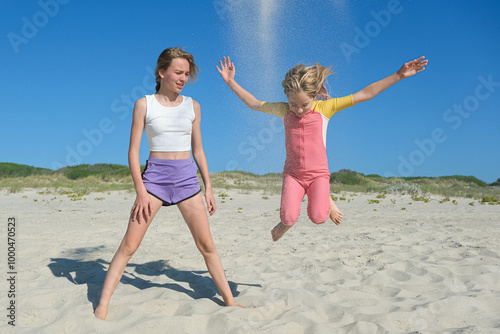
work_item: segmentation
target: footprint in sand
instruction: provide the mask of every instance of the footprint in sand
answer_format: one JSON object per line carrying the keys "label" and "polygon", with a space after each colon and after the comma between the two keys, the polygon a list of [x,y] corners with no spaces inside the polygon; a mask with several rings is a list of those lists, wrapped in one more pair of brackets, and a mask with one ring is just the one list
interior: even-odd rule
{"label": "footprint in sand", "polygon": [[389,270],[387,273],[388,276],[398,281],[407,281],[411,279],[411,275],[405,272],[398,270]]}
{"label": "footprint in sand", "polygon": [[428,273],[428,272],[426,269],[418,267],[413,264],[410,263],[406,266],[405,271],[414,275],[421,276],[422,276]]}

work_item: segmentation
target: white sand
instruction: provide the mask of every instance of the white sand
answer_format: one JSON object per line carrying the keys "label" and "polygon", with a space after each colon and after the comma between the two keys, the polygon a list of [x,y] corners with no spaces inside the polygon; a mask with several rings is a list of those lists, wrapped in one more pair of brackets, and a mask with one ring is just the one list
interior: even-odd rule
{"label": "white sand", "polygon": [[1,278],[7,273],[7,217],[15,216],[18,222],[17,239],[16,329],[6,324],[8,283],[2,278],[2,318],[0,332],[25,333],[338,333],[500,333],[500,206],[482,205],[471,199],[457,199],[458,205],[440,202],[438,196],[428,203],[412,201],[408,196],[391,195],[376,204],[368,204],[368,199],[376,199],[376,194],[346,194],[346,200],[336,202],[346,215],[340,228],[333,224],[315,225],[308,220],[304,201],[300,219],[279,242],[272,243],[270,231],[279,221],[279,195],[247,194],[237,190],[225,191],[229,195],[222,204],[217,190],[218,211],[210,219],[212,234],[237,301],[251,308],[245,309],[221,307],[222,302],[177,208],[161,208],[138,251],[132,259],[111,301],[107,321],[94,319],[93,308],[97,302],[108,265],[125,231],[129,211],[136,195],[127,192],[100,193],[83,196],[86,200],[72,201],[66,195],[42,194],[32,191],[15,194],[0,193],[2,212],[0,256]]}

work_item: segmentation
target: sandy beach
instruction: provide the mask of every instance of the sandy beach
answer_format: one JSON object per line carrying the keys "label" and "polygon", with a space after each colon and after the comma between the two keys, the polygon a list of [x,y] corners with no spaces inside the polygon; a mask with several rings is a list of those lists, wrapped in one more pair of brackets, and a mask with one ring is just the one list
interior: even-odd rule
{"label": "sandy beach", "polygon": [[[222,307],[222,301],[177,207],[162,208],[149,229],[141,246],[130,262],[113,296],[106,321],[95,319],[93,314],[109,263],[125,232],[128,214],[136,195],[128,192],[94,193],[74,199],[65,195],[25,191],[18,193],[0,192],[2,212],[1,238],[2,304],[3,313],[0,332],[5,333],[331,333],[500,333],[500,205],[481,205],[477,199],[455,198],[441,204],[442,197],[434,196],[428,203],[412,200],[408,195],[390,195],[379,199],[376,194],[339,193],[338,207],[346,214],[340,227],[330,221],[322,225],[311,224],[306,213],[307,199],[303,202],[300,220],[276,243],[272,243],[270,231],[279,221],[280,195],[234,190],[216,189],[215,194],[219,209],[210,219],[212,234],[236,300],[249,308]],[[16,218],[16,297],[8,299],[7,230],[9,217]],[[9,301],[15,299],[15,328],[7,324]]]}

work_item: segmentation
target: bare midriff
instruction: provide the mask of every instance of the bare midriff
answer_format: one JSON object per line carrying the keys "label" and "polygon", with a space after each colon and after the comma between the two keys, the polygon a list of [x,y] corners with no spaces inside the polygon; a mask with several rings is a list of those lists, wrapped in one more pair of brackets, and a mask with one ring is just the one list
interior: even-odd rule
{"label": "bare midriff", "polygon": [[160,159],[175,160],[187,159],[191,158],[191,151],[183,151],[181,152],[150,152],[150,156],[156,158]]}

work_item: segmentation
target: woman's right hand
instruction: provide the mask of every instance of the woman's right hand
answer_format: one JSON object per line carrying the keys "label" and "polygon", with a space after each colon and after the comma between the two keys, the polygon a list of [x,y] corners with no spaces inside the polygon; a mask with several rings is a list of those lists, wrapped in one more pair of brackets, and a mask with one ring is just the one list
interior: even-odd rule
{"label": "woman's right hand", "polygon": [[131,211],[131,216],[133,222],[137,221],[139,225],[143,220],[146,224],[148,222],[153,210],[150,194],[146,192],[144,193],[138,193],[134,204]]}
{"label": "woman's right hand", "polygon": [[218,67],[220,66],[216,66],[223,79],[226,83],[227,84],[233,80],[234,80],[235,74],[235,67],[233,63],[231,62],[229,57],[224,56],[223,59],[224,62],[220,61],[220,64],[221,68]]}

